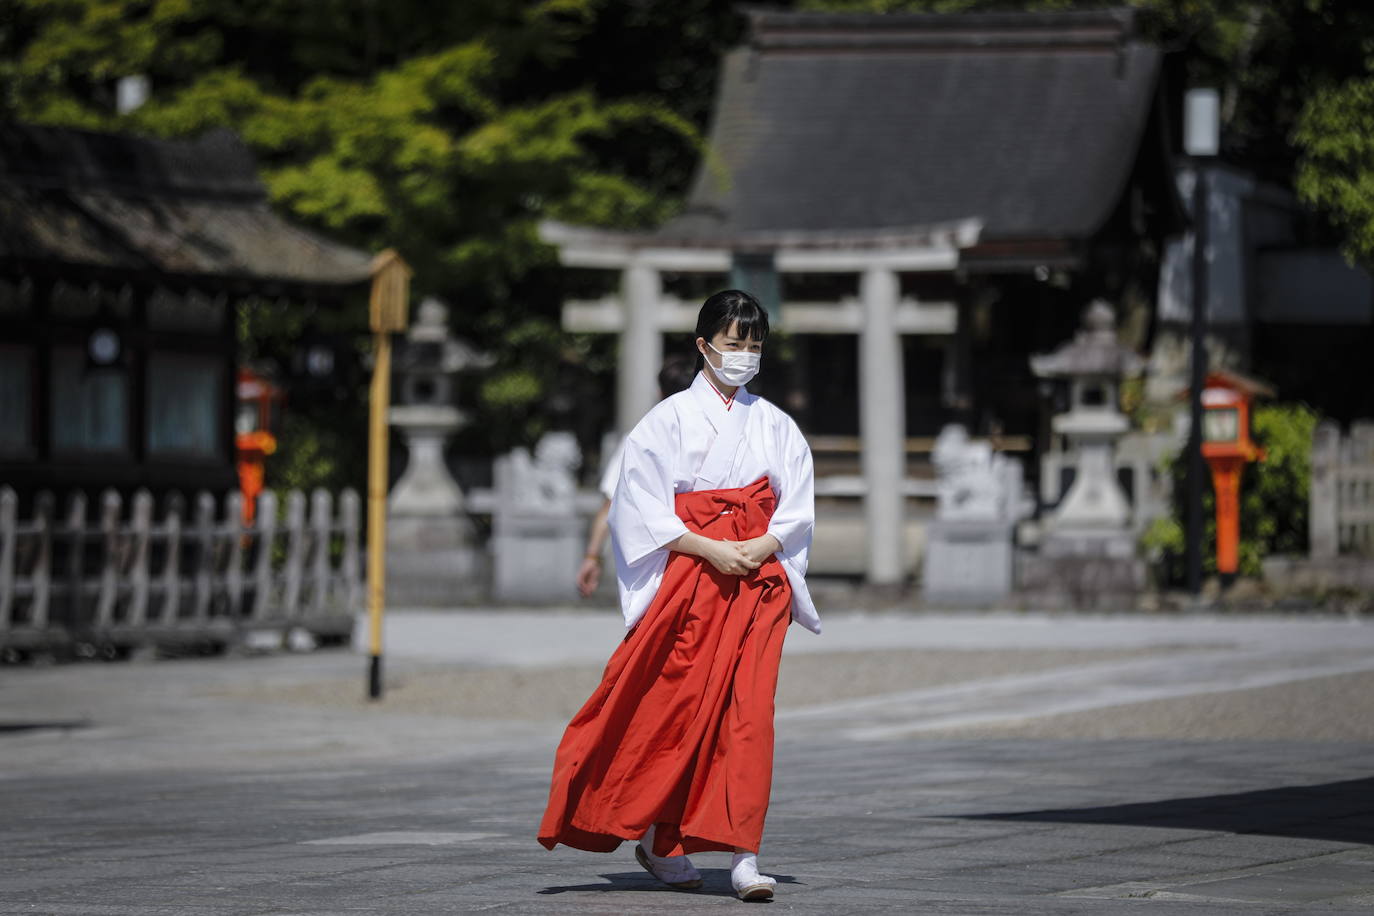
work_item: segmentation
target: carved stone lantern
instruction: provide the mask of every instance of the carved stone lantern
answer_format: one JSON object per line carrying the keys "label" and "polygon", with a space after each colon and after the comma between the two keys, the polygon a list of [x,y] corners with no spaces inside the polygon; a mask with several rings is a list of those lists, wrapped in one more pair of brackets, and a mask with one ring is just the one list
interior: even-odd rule
{"label": "carved stone lantern", "polygon": [[1032,371],[1039,377],[1066,379],[1070,390],[1069,410],[1052,418],[1052,431],[1067,438],[1070,450],[1076,453],[1076,475],[1069,489],[1046,523],[1049,527],[1124,529],[1130,520],[1129,501],[1118,483],[1114,463],[1115,443],[1131,428],[1128,419],[1117,408],[1120,383],[1125,376],[1139,373],[1144,365],[1140,357],[1117,340],[1114,311],[1105,301],[1095,300],[1084,315],[1084,326],[1069,343],[1050,354],[1030,357]]}
{"label": "carved stone lantern", "polygon": [[1118,482],[1115,460],[1116,443],[1131,428],[1128,418],[1117,409],[1121,380],[1142,370],[1144,360],[1117,340],[1114,310],[1103,300],[1094,300],[1084,315],[1083,326],[1071,341],[1052,353],[1030,357],[1032,372],[1043,378],[1066,380],[1069,387],[1069,410],[1052,418],[1052,432],[1065,437],[1077,471],[1063,499],[1044,520],[1038,553],[1022,557],[1022,588],[1054,595],[1054,602],[1090,606],[1110,604],[1140,590],[1145,582],[1144,564],[1136,555],[1129,500]]}
{"label": "carved stone lantern", "polygon": [[459,374],[491,365],[491,359],[449,334],[447,305],[435,298],[426,298],[420,305],[395,362],[399,402],[390,407],[388,421],[403,435],[409,455],[407,466],[388,497],[388,592],[394,602],[414,604],[450,604],[456,596],[471,594],[479,588],[479,553],[473,547],[473,526],[467,515],[463,491],[448,470],[444,455],[445,444],[468,420],[455,404]]}

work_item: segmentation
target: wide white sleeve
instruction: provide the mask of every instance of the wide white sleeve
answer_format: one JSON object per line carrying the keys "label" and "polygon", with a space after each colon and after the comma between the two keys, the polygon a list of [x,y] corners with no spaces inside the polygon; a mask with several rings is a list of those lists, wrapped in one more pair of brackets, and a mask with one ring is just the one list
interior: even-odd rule
{"label": "wide white sleeve", "polygon": [[614,450],[610,459],[607,464],[597,487],[606,500],[612,500],[620,477],[626,441],[623,437]]}
{"label": "wide white sleeve", "polygon": [[676,419],[672,409],[655,409],[643,418],[626,438],[622,457],[620,478],[616,487],[609,518],[618,560],[630,567],[635,567],[689,530],[675,512],[673,458],[678,451]]}
{"label": "wide white sleeve", "polygon": [[789,418],[783,417],[779,438],[780,464],[779,499],[767,531],[780,542],[782,555],[800,560],[801,569],[805,570],[807,554],[811,543],[815,517],[813,460],[809,446],[794,422]]}

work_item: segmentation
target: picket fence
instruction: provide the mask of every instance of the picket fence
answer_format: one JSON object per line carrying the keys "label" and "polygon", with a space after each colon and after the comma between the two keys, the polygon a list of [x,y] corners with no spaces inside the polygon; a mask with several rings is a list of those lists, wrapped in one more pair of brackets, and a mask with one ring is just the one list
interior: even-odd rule
{"label": "picket fence", "polygon": [[320,640],[347,638],[362,597],[360,552],[361,508],[358,493],[345,489],[336,499],[325,490],[287,492],[280,518],[277,494],[267,490],[259,496],[253,524],[241,523],[241,495],[232,492],[218,503],[209,492],[197,492],[190,507],[180,493],[167,496],[155,516],[153,496],[145,490],[134,493],[126,512],[123,498],[113,490],[103,492],[93,517],[84,492],[69,493],[60,516],[53,493],[38,493],[24,519],[19,518],[20,499],[12,488],[0,486],[0,650],[12,652],[65,646],[115,655],[132,648],[173,644],[221,646],[249,640],[261,646],[304,630]]}
{"label": "picket fence", "polygon": [[1311,557],[1317,560],[1328,560],[1343,556],[1367,557],[1374,561],[1374,422],[1362,421],[1352,424],[1348,435],[1342,436],[1339,426],[1330,420],[1318,425],[1313,438],[1309,525]]}

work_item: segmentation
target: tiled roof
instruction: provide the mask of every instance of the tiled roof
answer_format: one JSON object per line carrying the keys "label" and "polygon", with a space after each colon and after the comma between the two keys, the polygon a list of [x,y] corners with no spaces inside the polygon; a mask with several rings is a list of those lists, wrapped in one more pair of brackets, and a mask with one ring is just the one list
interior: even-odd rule
{"label": "tiled roof", "polygon": [[191,141],[174,141],[17,124],[1,124],[0,129],[0,261],[46,262],[94,268],[325,286],[355,285],[369,277],[369,255],[288,223],[271,211],[249,150],[229,131],[216,131]]}
{"label": "tiled roof", "polygon": [[1134,38],[1129,10],[1081,13],[930,15],[855,15],[755,13],[751,43],[728,54],[724,65],[707,155],[702,161],[685,213],[659,231],[667,239],[774,232],[867,231],[980,219],[983,239],[1088,238],[1101,228],[1120,200],[1135,163],[1158,91],[1160,51]]}

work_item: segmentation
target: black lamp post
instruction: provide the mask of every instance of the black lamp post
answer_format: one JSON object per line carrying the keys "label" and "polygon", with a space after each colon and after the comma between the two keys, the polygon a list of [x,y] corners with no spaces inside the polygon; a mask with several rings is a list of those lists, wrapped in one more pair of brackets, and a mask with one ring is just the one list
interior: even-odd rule
{"label": "black lamp post", "polygon": [[1187,529],[1186,552],[1189,591],[1195,596],[1201,593],[1203,542],[1203,487],[1207,469],[1201,450],[1203,417],[1202,394],[1207,373],[1206,320],[1209,299],[1207,253],[1209,241],[1208,196],[1206,162],[1219,151],[1219,98],[1216,89],[1194,89],[1188,91],[1185,103],[1184,150],[1192,158],[1194,178],[1192,209],[1193,251],[1190,315],[1191,358],[1190,363],[1190,433],[1187,447],[1188,455]]}

